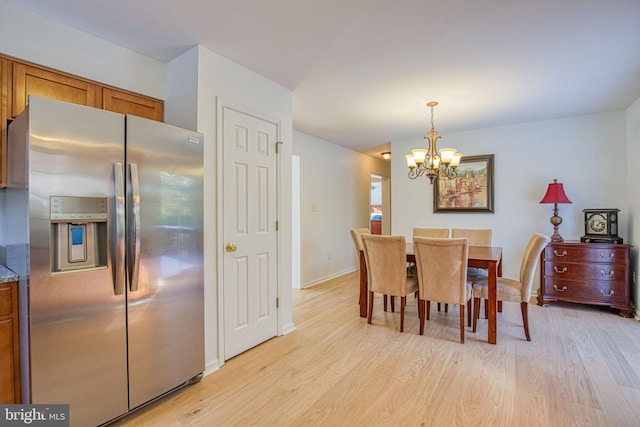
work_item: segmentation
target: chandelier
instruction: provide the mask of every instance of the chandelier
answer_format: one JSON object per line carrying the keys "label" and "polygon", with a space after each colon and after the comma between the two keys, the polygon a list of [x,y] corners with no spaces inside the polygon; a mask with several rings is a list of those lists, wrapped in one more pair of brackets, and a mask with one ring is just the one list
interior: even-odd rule
{"label": "chandelier", "polygon": [[431,130],[424,138],[427,142],[428,149],[417,149],[411,150],[411,154],[405,155],[409,169],[409,178],[412,179],[425,175],[430,179],[430,184],[439,175],[444,177],[455,178],[457,175],[456,170],[463,155],[452,148],[443,148],[438,150],[436,146],[438,140],[441,138],[434,129],[433,118],[433,108],[439,104],[436,102],[430,102],[426,105],[431,108]]}

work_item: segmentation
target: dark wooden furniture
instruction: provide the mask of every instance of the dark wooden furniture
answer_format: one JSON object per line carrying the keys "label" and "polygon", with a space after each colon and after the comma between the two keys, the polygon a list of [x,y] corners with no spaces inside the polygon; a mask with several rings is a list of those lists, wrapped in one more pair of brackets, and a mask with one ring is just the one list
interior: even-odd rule
{"label": "dark wooden furniture", "polygon": [[[488,323],[488,343],[497,344],[497,293],[496,295],[497,277],[502,277],[502,247],[495,247],[469,246],[468,261],[468,267],[484,268],[488,270],[489,300],[487,301]],[[361,250],[360,259],[360,317],[366,317],[367,297],[367,290],[366,265],[363,252]],[[407,261],[415,263],[415,256],[413,252],[413,243],[407,243]]]}
{"label": "dark wooden furniture", "polygon": [[15,404],[21,402],[20,371],[19,326],[18,316],[19,312],[18,303],[18,281],[11,281],[13,282],[0,283],[0,403],[5,404]]}
{"label": "dark wooden furniture", "polygon": [[566,242],[551,242],[541,254],[541,287],[538,292],[538,305],[544,305],[553,301],[563,301],[587,304],[603,305],[618,309],[621,316],[629,317],[633,311],[630,305],[630,245],[622,244]]}

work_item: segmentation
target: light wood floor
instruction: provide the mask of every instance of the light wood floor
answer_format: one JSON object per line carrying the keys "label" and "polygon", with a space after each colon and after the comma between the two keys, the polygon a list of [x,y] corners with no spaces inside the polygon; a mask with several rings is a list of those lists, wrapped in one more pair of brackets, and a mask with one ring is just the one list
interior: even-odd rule
{"label": "light wood floor", "polygon": [[424,336],[419,336],[416,301],[409,297],[404,334],[398,331],[399,313],[383,312],[380,298],[374,312],[373,326],[357,315],[358,274],[354,272],[306,290],[293,290],[295,332],[271,340],[226,362],[220,369],[203,380],[133,414],[114,425],[123,426],[494,426],[640,426],[640,322],[622,318],[609,309],[559,303],[543,308],[530,303],[531,342],[525,341],[518,304],[504,303],[504,312],[498,315],[498,345],[486,343],[486,320],[480,320],[477,334],[466,329],[466,344],[460,344],[457,306],[447,314],[432,309],[432,319],[426,323]]}

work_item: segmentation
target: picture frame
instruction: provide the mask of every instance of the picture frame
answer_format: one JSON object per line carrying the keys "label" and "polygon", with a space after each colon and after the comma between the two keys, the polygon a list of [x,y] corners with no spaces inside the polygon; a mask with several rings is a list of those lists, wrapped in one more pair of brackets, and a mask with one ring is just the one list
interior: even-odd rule
{"label": "picture frame", "polygon": [[456,171],[458,176],[452,178],[448,177],[438,176],[433,188],[434,202],[434,213],[449,212],[472,213],[494,213],[493,205],[494,197],[494,154],[463,156]]}

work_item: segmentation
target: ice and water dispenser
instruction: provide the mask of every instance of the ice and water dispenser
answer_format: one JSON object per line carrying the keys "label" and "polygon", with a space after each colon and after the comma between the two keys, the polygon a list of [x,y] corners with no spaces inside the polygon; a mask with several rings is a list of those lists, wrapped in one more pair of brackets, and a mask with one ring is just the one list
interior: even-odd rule
{"label": "ice and water dispenser", "polygon": [[95,268],[103,268],[107,266],[108,235],[107,230],[108,205],[107,198],[95,197],[50,196],[50,205],[51,247],[51,258],[52,273],[70,272]]}

